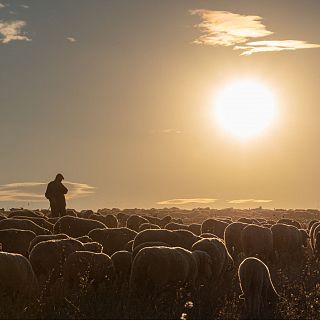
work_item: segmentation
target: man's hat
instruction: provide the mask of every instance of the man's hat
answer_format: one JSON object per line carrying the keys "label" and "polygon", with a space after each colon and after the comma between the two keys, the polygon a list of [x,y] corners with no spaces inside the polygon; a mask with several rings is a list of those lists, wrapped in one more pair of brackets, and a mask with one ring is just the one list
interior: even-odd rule
{"label": "man's hat", "polygon": [[59,178],[63,180],[64,178],[62,174],[60,173],[59,172],[56,176],[56,180],[57,179]]}

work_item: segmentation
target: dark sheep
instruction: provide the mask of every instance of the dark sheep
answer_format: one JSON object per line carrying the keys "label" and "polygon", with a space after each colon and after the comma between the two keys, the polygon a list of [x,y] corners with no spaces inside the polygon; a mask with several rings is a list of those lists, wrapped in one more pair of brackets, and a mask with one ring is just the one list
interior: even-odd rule
{"label": "dark sheep", "polygon": [[283,218],[277,221],[279,222],[276,223],[281,224],[285,224],[294,226],[299,229],[303,228],[302,227],[300,223],[299,222],[292,219]]}
{"label": "dark sheep", "polygon": [[47,281],[52,284],[59,278],[62,276],[63,270],[64,265],[67,258],[70,254],[76,251],[84,251],[84,247],[82,243],[74,239],[64,239],[60,240],[49,240],[41,242],[34,246],[30,253],[29,258],[30,262],[35,273],[40,283]]}
{"label": "dark sheep", "polygon": [[63,216],[58,220],[54,226],[54,232],[55,234],[60,233],[64,233],[70,236],[75,238],[87,235],[92,230],[100,228],[103,229],[107,227],[101,222],[89,219],[85,219],[76,217],[67,216]]}
{"label": "dark sheep", "polygon": [[134,259],[138,252],[142,249],[146,247],[157,247],[161,246],[166,247],[172,247],[171,245],[164,242],[144,242],[135,247],[133,251],[132,252],[132,260]]}
{"label": "dark sheep", "polygon": [[267,263],[273,262],[274,255],[273,254],[273,236],[271,230],[261,226],[252,224],[247,226],[242,230],[241,235],[241,243],[244,254],[248,257],[252,257],[256,256]]}
{"label": "dark sheep", "polygon": [[241,236],[242,230],[249,225],[249,224],[241,222],[234,222],[227,226],[225,230],[224,237],[225,244],[229,253],[235,261],[237,261],[241,252],[243,251],[242,249]]}
{"label": "dark sheep", "polygon": [[17,216],[21,216],[27,218],[38,218],[43,217],[44,219],[44,215],[30,210],[25,209],[21,210],[12,211],[8,214],[8,218],[15,218]]}
{"label": "dark sheep", "polygon": [[111,214],[107,214],[104,218],[105,222],[104,222],[107,227],[110,228],[117,228],[118,226],[118,220],[115,216]]}
{"label": "dark sheep", "polygon": [[39,235],[34,238],[30,243],[30,244],[28,249],[29,255],[34,246],[41,242],[49,240],[56,240],[69,239],[69,236],[65,234],[52,234],[50,235]]}
{"label": "dark sheep", "polygon": [[39,226],[50,231],[51,232],[53,232],[53,228],[54,224],[48,221],[47,219],[39,217],[36,218],[32,217],[27,217],[27,218],[23,216],[15,216],[14,219],[25,219],[29,220],[33,222]]}
{"label": "dark sheep", "polygon": [[33,232],[37,235],[47,235],[52,233],[50,231],[39,226],[33,222],[29,220],[25,219],[17,219],[11,218],[9,219],[1,220],[0,223],[0,230],[7,229],[12,229],[29,230]]}
{"label": "dark sheep", "polygon": [[87,243],[83,243],[84,249],[85,251],[89,251],[95,253],[102,253],[103,249],[103,247],[100,243],[96,242],[85,242]]}
{"label": "dark sheep", "polygon": [[146,247],[139,251],[133,261],[130,280],[130,287],[131,295],[140,298],[149,299],[157,296],[157,294],[165,288],[169,289],[174,294],[179,287],[187,285],[194,289],[197,273],[197,264],[191,252],[182,248],[156,247]]}
{"label": "dark sheep", "polygon": [[134,240],[130,240],[129,243],[128,241],[124,248],[125,251],[132,252]]}
{"label": "dark sheep", "polygon": [[191,232],[186,230],[180,230],[172,231],[164,229],[159,230],[155,229],[149,229],[138,233],[134,240],[133,249],[139,245],[146,242],[163,242],[168,244],[174,247],[181,247],[189,250],[193,244],[200,239],[200,238],[195,235]]}
{"label": "dark sheep", "polygon": [[1,294],[5,297],[10,297],[12,301],[18,301],[20,304],[29,302],[35,298],[38,293],[38,289],[39,289],[37,280],[30,263],[23,255],[4,252],[0,252],[0,272]]}
{"label": "dark sheep", "polygon": [[201,233],[201,224],[193,223],[188,226],[188,230],[195,234],[196,235],[198,235],[198,237]]}
{"label": "dark sheep", "polygon": [[129,217],[126,223],[126,227],[137,232],[139,231],[139,228],[141,224],[145,223],[149,223],[149,221],[147,219],[137,215],[133,215]]}
{"label": "dark sheep", "polygon": [[229,224],[227,222],[215,219],[206,219],[202,224],[201,229],[201,233],[212,233],[222,239],[224,238],[224,231]]}
{"label": "dark sheep", "polygon": [[260,260],[253,257],[246,258],[240,265],[238,272],[239,279],[242,292],[240,298],[245,300],[245,316],[250,319],[258,319],[263,317],[267,314],[271,312],[274,304],[278,298],[278,294],[273,285],[268,267]]}
{"label": "dark sheep", "polygon": [[150,223],[144,223],[139,226],[139,230],[138,231],[140,232],[144,230],[151,229],[160,229],[160,227],[158,225]]}
{"label": "dark sheep", "polygon": [[123,250],[125,246],[129,241],[134,239],[137,233],[131,229],[125,228],[114,228],[112,229],[99,229],[93,230],[89,232],[89,236],[95,241],[100,243],[103,247],[103,252],[111,256],[111,255],[117,251]]}
{"label": "dark sheep", "polygon": [[250,224],[254,224],[258,225],[259,223],[259,221],[257,219],[251,218],[242,217],[238,219],[238,223],[239,222]]}
{"label": "dark sheep", "polygon": [[298,264],[303,261],[304,256],[304,252],[303,247],[304,246],[303,235],[307,235],[304,229],[300,231],[297,227],[291,225],[283,224],[278,223],[272,226],[271,229],[273,237],[273,246],[275,251],[278,255],[279,262],[284,266],[288,267],[292,264]]}
{"label": "dark sheep", "polygon": [[126,284],[126,286],[129,282],[130,275],[131,271],[132,261],[132,253],[124,250],[123,250],[115,252],[111,257],[115,269],[116,281],[117,285],[121,285]]}
{"label": "dark sheep", "polygon": [[171,230],[188,230],[188,226],[187,225],[171,222],[167,224],[164,228],[164,229]]}
{"label": "dark sheep", "polygon": [[86,243],[93,242],[93,241],[88,235],[84,235],[86,236],[83,236],[75,238],[77,240],[83,243],[83,244]]}
{"label": "dark sheep", "polygon": [[114,280],[115,274],[113,263],[110,257],[103,253],[97,253],[86,251],[77,251],[68,255],[64,265],[63,272],[63,279],[66,289],[72,291],[78,291],[80,287],[83,283],[84,280],[87,285],[92,285],[96,289],[98,289],[99,285],[107,283]]}
{"label": "dark sheep", "polygon": [[37,235],[33,232],[28,230],[10,229],[3,229],[5,230],[0,230],[0,242],[2,246],[2,251],[13,253],[20,254],[26,257],[28,257],[28,251],[30,243],[36,236]]}

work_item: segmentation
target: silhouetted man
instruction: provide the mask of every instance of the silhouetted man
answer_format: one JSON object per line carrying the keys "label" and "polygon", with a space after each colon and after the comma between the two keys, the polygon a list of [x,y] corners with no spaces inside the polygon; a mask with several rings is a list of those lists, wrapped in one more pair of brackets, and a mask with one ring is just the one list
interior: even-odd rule
{"label": "silhouetted man", "polygon": [[45,197],[49,200],[51,209],[51,213],[52,217],[60,217],[64,215],[66,215],[66,205],[65,194],[67,194],[68,190],[62,183],[62,181],[64,178],[62,174],[57,174],[55,180],[51,181],[48,185],[46,190]]}

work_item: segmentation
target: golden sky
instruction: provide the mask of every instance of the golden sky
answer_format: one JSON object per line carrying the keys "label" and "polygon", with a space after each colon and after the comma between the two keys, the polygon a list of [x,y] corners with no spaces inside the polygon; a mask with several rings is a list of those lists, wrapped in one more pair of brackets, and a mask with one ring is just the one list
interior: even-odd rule
{"label": "golden sky", "polygon": [[[319,20],[320,4],[318,0],[303,1],[293,0],[271,1],[237,0],[224,1],[162,0],[126,0],[10,1],[0,0],[0,135],[0,207],[26,206],[47,208],[48,204],[42,196],[46,184],[59,172],[63,173],[70,189],[69,206],[77,208],[126,207],[163,207],[167,206],[196,207],[258,207],[314,208],[320,206],[318,182],[320,178],[318,141],[320,136],[319,43]],[[244,80],[262,84],[276,98],[277,118],[262,133],[244,140],[240,140],[224,131],[217,123],[214,112],[218,95],[230,84]]]}

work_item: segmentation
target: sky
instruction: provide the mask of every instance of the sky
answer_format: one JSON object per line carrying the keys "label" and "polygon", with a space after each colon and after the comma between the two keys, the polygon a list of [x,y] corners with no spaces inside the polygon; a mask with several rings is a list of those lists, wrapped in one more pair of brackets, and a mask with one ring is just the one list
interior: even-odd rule
{"label": "sky", "polygon": [[[319,91],[320,63],[319,54],[320,4],[319,0],[201,0],[33,0],[0,0],[0,207],[48,208],[49,204],[43,196],[46,184],[59,172],[63,173],[70,191],[68,206],[76,209],[112,207],[126,208],[143,207],[213,207],[320,208],[320,156]],[[216,96],[229,84],[244,79],[256,81],[267,87],[276,99],[278,116],[272,125],[261,134],[244,141],[231,136],[221,129],[214,116]]]}

